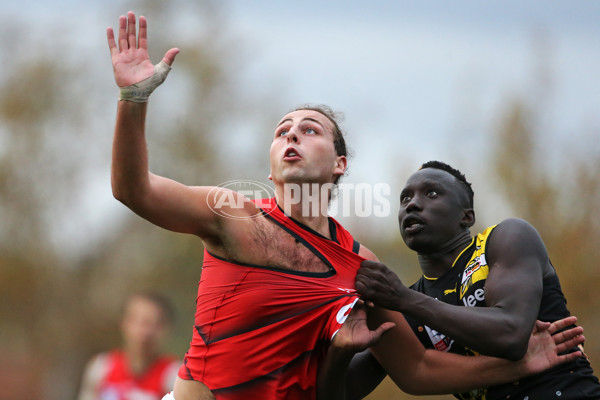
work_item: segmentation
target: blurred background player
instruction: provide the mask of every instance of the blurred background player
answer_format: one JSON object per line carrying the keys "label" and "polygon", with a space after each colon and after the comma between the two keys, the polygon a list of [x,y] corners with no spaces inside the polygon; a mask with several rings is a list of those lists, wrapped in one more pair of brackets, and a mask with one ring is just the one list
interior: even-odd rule
{"label": "blurred background player", "polygon": [[85,369],[78,400],[149,400],[160,399],[172,388],[180,363],[176,358],[162,353],[162,347],[171,330],[174,318],[174,312],[171,303],[164,297],[155,293],[146,292],[133,294],[126,301],[120,327],[123,342],[122,348],[98,354],[91,359]]}

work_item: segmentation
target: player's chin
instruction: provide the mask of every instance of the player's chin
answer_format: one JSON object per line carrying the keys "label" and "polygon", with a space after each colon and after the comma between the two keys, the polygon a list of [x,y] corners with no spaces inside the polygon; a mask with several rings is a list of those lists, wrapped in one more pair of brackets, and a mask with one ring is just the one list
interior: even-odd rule
{"label": "player's chin", "polygon": [[430,247],[423,237],[417,234],[407,235],[402,233],[402,237],[407,247],[413,251],[420,253],[426,253]]}

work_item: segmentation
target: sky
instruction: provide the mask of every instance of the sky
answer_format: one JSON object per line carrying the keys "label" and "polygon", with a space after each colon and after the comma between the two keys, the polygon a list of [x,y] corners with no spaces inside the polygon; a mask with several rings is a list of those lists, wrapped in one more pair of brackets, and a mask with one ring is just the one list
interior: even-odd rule
{"label": "sky", "polygon": [[[366,2],[302,2],[302,6],[292,7],[289,2],[233,2],[232,24],[248,41],[253,38],[256,48],[256,67],[248,72],[259,86],[273,77],[260,72],[270,71],[286,82],[283,97],[327,103],[343,111],[357,148],[370,147],[373,159],[390,153],[390,147],[397,149],[398,156],[413,155],[417,163],[429,156],[444,155],[447,149],[455,150],[454,139],[468,140],[475,146],[480,143],[477,139],[498,116],[504,103],[513,97],[534,95],[541,57],[547,63],[543,70],[552,86],[544,97],[553,120],[551,136],[567,136],[583,121],[593,121],[597,129],[600,106],[600,79],[596,77],[600,61],[600,2],[509,1],[405,2],[382,1]],[[397,139],[391,147],[389,140],[375,140],[380,136]]]}
{"label": "sky", "polygon": [[[283,113],[297,105],[305,103],[325,103],[345,114],[343,126],[354,155],[346,182],[388,183],[398,188],[406,176],[398,177],[398,170],[411,172],[423,162],[432,159],[447,160],[461,168],[462,159],[484,157],[488,139],[509,100],[519,98],[530,100],[542,111],[541,120],[545,137],[538,145],[544,147],[549,160],[559,160],[566,147],[579,154],[598,154],[597,136],[600,130],[600,3],[592,0],[546,1],[503,0],[409,1],[375,0],[318,1],[224,0],[227,29],[238,36],[250,63],[240,68],[241,90],[258,94],[273,93]],[[103,30],[131,7],[130,2],[114,0],[90,3],[72,0],[11,2],[0,0],[1,7],[7,15],[24,16],[32,23],[32,34],[43,34],[47,26],[60,27],[77,46],[100,46],[108,61]],[[194,18],[182,9],[180,21],[174,21],[180,30]],[[110,193],[92,198],[112,202]],[[466,174],[472,176],[477,193],[477,173]],[[107,80],[111,79],[108,67]]]}

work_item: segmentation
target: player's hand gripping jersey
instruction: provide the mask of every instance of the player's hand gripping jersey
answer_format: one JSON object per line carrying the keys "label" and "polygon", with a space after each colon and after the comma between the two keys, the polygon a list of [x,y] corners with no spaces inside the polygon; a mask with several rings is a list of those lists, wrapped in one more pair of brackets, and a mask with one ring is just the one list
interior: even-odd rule
{"label": "player's hand gripping jersey", "polygon": [[315,398],[318,367],[324,357],[331,340],[344,321],[358,297],[354,288],[355,275],[363,258],[357,255],[359,245],[341,225],[330,217],[330,227],[333,240],[329,240],[286,216],[273,199],[264,199],[260,204],[265,216],[281,227],[282,235],[291,234],[331,268],[327,273],[310,273],[229,262],[205,251],[202,274],[198,291],[196,316],[192,342],[179,373],[180,378],[201,381],[209,387],[218,399],[271,399],[306,400]]}

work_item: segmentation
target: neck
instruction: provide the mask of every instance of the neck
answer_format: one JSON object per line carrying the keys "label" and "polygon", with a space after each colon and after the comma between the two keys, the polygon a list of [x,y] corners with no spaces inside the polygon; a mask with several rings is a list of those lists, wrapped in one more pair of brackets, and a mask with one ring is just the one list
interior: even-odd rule
{"label": "neck", "polygon": [[328,215],[329,200],[331,195],[331,190],[330,185],[325,185],[314,183],[292,184],[287,184],[276,187],[275,191],[277,203],[288,216],[305,225],[324,236],[330,238]]}
{"label": "neck", "polygon": [[469,232],[467,231],[463,234],[458,236],[454,239],[438,250],[426,253],[418,252],[418,259],[423,275],[429,278],[438,278],[451,269],[456,259],[459,255],[471,242],[472,238]]}
{"label": "neck", "polygon": [[145,351],[142,349],[126,348],[125,351],[131,372],[135,375],[139,375],[145,371],[155,359],[157,357],[157,353],[154,351]]}

